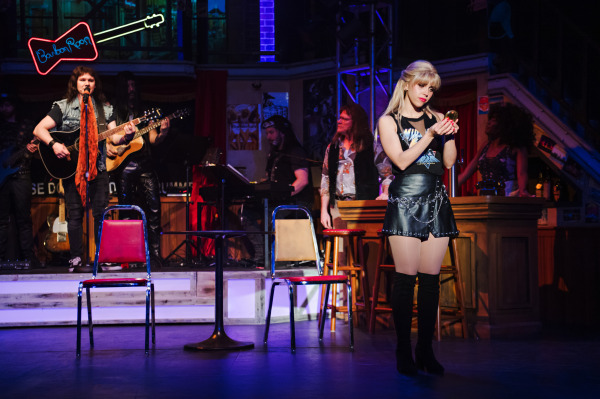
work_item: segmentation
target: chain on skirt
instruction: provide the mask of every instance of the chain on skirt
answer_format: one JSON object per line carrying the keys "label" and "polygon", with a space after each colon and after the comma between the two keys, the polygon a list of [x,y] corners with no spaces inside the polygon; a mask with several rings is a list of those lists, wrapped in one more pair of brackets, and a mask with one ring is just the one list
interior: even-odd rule
{"label": "chain on skirt", "polygon": [[415,237],[426,239],[430,233],[435,237],[454,237],[458,235],[458,231],[446,189],[440,176],[428,174],[409,174],[396,176],[389,188],[389,197],[382,232],[388,235],[397,235]]}

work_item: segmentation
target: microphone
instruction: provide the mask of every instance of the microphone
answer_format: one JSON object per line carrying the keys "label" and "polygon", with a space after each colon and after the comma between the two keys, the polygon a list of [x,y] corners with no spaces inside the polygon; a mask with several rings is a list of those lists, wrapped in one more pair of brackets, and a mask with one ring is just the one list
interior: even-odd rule
{"label": "microphone", "polygon": [[88,86],[87,86],[84,88],[83,101],[85,105],[88,101],[90,94],[90,87]]}

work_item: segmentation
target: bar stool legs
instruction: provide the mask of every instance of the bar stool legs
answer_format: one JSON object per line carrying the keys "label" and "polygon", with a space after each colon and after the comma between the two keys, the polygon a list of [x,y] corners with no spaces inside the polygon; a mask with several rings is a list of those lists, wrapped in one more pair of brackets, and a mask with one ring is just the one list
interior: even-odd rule
{"label": "bar stool legs", "polygon": [[[336,275],[340,272],[348,273],[352,287],[352,295],[353,311],[363,311],[368,322],[370,310],[368,287],[368,276],[364,259],[362,238],[366,232],[359,229],[329,229],[323,231],[323,236],[326,241],[325,250],[324,274],[331,274]],[[340,312],[348,312],[347,306],[338,306],[337,301],[337,290],[333,289],[331,297],[331,304],[327,307],[331,309],[331,331],[335,331],[336,325],[336,314]],[[345,264],[340,264],[339,250],[340,242],[343,237],[344,241],[346,259]],[[323,305],[324,292],[321,296],[321,305]],[[358,321],[358,317],[354,317],[355,326]]]}

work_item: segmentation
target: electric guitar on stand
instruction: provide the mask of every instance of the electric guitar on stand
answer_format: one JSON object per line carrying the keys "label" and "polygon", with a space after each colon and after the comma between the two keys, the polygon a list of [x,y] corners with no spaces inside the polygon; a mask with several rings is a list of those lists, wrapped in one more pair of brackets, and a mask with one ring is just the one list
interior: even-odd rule
{"label": "electric guitar on stand", "polygon": [[[43,164],[46,169],[51,176],[58,179],[65,179],[71,177],[76,173],[79,153],[79,143],[80,128],[70,132],[54,131],[49,133],[54,140],[65,145],[71,154],[70,159],[64,158],[61,159],[57,158],[52,148],[45,145],[40,145],[38,150]],[[162,117],[160,109],[152,109],[144,113],[144,115],[131,121],[135,126],[143,122],[155,120]],[[128,122],[121,125],[98,134],[98,143],[115,134],[124,132],[124,129]]]}
{"label": "electric guitar on stand", "polygon": [[[143,135],[156,128],[161,126],[161,120],[158,120],[149,124],[136,132],[133,139],[130,143],[117,146],[118,155],[115,157],[107,157],[106,164],[108,173],[118,168],[129,155],[140,150],[144,144]],[[178,110],[166,117],[170,120],[177,118],[183,119],[182,118],[189,115],[189,109],[181,109],[183,110]]]}
{"label": "electric guitar on stand", "polygon": [[59,202],[59,206],[58,217],[52,216],[48,216],[47,221],[50,230],[44,242],[44,245],[47,250],[52,253],[61,253],[68,252],[70,248],[67,225],[65,207],[64,190],[62,184],[62,179],[61,179],[58,186]]}

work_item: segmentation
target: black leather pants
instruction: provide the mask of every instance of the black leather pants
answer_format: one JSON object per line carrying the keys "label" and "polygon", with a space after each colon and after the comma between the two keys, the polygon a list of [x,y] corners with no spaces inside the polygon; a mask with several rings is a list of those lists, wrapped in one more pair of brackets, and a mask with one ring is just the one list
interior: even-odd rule
{"label": "black leather pants", "polygon": [[[159,184],[158,177],[151,167],[142,162],[131,160],[125,167],[116,177],[116,181],[118,200],[119,204],[138,205],[143,209],[146,214],[148,229],[150,254],[160,257],[161,210]],[[133,217],[133,215],[127,215],[123,217]]]}

